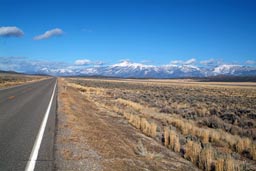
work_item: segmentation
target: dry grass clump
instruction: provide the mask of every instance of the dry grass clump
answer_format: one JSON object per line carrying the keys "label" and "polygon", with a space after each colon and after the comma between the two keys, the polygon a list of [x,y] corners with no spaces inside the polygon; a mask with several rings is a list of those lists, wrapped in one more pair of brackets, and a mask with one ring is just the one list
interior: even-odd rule
{"label": "dry grass clump", "polygon": [[105,93],[104,89],[101,88],[87,87],[81,85],[76,83],[69,83],[66,85],[77,89],[81,92],[86,93],[88,95],[92,94],[97,95],[105,95]]}
{"label": "dry grass clump", "polygon": [[219,131],[217,130],[210,130],[209,133],[209,140],[212,142],[218,142],[219,141],[221,136]]}
{"label": "dry grass clump", "polygon": [[215,171],[224,171],[224,159],[220,158],[216,160],[215,165]]}
{"label": "dry grass clump", "polygon": [[164,127],[164,137],[165,141],[164,142],[165,146],[171,149],[176,152],[180,152],[181,144],[180,146],[179,136],[174,130],[170,130],[170,129],[166,127],[165,129]]}
{"label": "dry grass clump", "polygon": [[214,152],[212,147],[210,146],[208,146],[202,150],[199,156],[199,168],[200,168],[206,171],[211,171],[212,169],[212,164],[214,157]]}
{"label": "dry grass clump", "polygon": [[152,121],[150,130],[150,134],[152,137],[156,137],[157,133],[157,124],[153,122]]}
{"label": "dry grass clump", "polygon": [[240,153],[241,153],[245,150],[248,150],[250,148],[251,142],[249,138],[239,138],[236,144],[236,151]]}
{"label": "dry grass clump", "polygon": [[252,144],[250,150],[249,150],[253,160],[256,160],[256,144]]}
{"label": "dry grass clump", "polygon": [[179,129],[183,135],[187,135],[189,134],[194,135],[201,139],[202,143],[206,144],[210,142],[217,142],[221,141],[226,142],[229,146],[230,149],[239,153],[241,153],[246,150],[248,150],[250,154],[250,155],[255,157],[255,150],[251,150],[253,149],[253,144],[249,138],[242,138],[236,135],[233,135],[222,130],[218,129],[219,130],[208,128],[200,128],[198,127],[190,121],[185,120],[181,118],[167,117],[168,123],[169,123]]}
{"label": "dry grass clump", "polygon": [[[131,114],[129,120],[130,123],[138,129],[142,128],[141,127],[141,120],[139,116],[137,115],[135,115]],[[145,125],[145,127],[148,127],[148,125]]]}
{"label": "dry grass clump", "polygon": [[140,111],[144,108],[146,108],[141,105],[137,103],[127,100],[120,98],[118,98],[117,101],[118,102],[122,104],[127,105],[138,111]]}
{"label": "dry grass clump", "polygon": [[174,142],[174,145],[173,150],[176,152],[180,152],[181,145],[180,144],[179,137],[176,135]]}
{"label": "dry grass clump", "polygon": [[209,141],[209,135],[210,133],[208,129],[200,129],[199,133],[200,137],[201,138],[203,143],[208,143]]}
{"label": "dry grass clump", "polygon": [[195,112],[196,112],[198,116],[202,117],[206,116],[210,114],[209,110],[205,107],[203,106],[199,106],[201,107],[197,107],[195,110]]}
{"label": "dry grass clump", "polygon": [[228,156],[225,160],[224,170],[227,171],[240,171],[240,167],[236,164],[234,159],[230,156]]}
{"label": "dry grass clump", "polygon": [[198,165],[199,155],[202,149],[201,145],[199,143],[192,141],[188,141],[185,146],[185,150],[186,150],[184,157],[185,158],[191,161],[193,164]]}
{"label": "dry grass clump", "polygon": [[144,133],[149,136],[154,137],[157,135],[157,124],[153,122],[152,123],[148,122],[146,118],[143,118],[137,115],[132,114],[128,113],[124,113],[124,116],[129,122],[130,123],[135,127],[138,129],[139,129]]}
{"label": "dry grass clump", "polygon": [[217,138],[221,136],[216,134],[220,134],[218,132],[210,131],[210,129],[204,128],[199,128],[190,122],[188,121],[186,121],[180,118],[173,118],[169,117],[168,120],[171,124],[180,129],[182,134],[185,135],[191,134],[196,136],[200,138],[201,139],[203,143],[208,143],[211,136],[212,137],[217,139],[219,139]]}
{"label": "dry grass clump", "polygon": [[170,131],[169,128],[165,127],[164,130],[164,145],[167,147],[170,143],[170,137],[169,139],[170,135]]}
{"label": "dry grass clump", "polygon": [[236,162],[231,156],[227,156],[224,160],[224,158],[220,158],[216,160],[215,165],[215,171],[239,171],[241,170],[239,166]]}

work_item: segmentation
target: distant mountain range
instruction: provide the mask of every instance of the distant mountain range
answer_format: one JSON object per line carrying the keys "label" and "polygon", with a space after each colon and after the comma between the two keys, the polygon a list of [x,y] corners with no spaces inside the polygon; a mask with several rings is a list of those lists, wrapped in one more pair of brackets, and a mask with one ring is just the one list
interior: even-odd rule
{"label": "distant mountain range", "polygon": [[58,76],[103,76],[112,77],[135,78],[172,78],[193,77],[204,77],[221,75],[240,76],[256,76],[256,67],[237,65],[229,65],[225,64],[213,67],[199,67],[192,65],[161,65],[163,66],[146,65],[138,63],[135,63],[127,61],[123,61],[123,62],[116,64],[108,66],[103,66],[87,67],[76,69],[65,68],[61,69],[57,69],[43,68],[36,71],[36,74],[46,74]]}

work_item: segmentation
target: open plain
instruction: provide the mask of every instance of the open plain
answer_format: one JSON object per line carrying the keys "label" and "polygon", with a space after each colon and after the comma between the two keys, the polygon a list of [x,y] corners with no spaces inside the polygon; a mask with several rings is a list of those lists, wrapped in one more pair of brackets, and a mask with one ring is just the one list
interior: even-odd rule
{"label": "open plain", "polygon": [[204,83],[191,80],[147,80],[125,79],[103,79],[81,78],[59,78],[58,116],[56,144],[56,170],[63,170],[188,170],[214,170],[218,171],[245,170],[256,170],[256,120],[256,87],[255,83]]}

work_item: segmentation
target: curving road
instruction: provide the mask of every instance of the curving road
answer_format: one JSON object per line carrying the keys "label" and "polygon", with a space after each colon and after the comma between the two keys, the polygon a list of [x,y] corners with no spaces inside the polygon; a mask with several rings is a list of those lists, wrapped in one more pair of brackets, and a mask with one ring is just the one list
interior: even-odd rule
{"label": "curving road", "polygon": [[[13,170],[17,171],[30,170],[48,171],[53,170],[53,150],[55,126],[56,111],[57,83],[57,78],[51,78],[46,80],[45,80],[23,85],[5,89],[0,89],[0,170],[6,171]],[[43,124],[43,119],[46,122]]]}

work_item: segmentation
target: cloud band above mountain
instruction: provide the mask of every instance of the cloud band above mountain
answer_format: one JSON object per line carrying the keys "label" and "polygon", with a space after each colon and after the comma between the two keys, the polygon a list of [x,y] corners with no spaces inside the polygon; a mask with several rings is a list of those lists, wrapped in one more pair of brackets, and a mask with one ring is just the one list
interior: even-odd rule
{"label": "cloud band above mountain", "polygon": [[[229,64],[221,64],[213,67],[206,65],[202,66],[192,65],[190,64],[196,60],[191,60],[183,61],[181,65],[172,65],[174,64],[156,66],[154,65],[147,65],[139,63],[135,63],[127,60],[117,64],[107,65],[102,65],[102,62],[98,61],[91,61],[87,59],[81,59],[77,60],[72,63],[57,62],[37,60],[31,60],[27,58],[21,57],[0,57],[0,70],[10,71],[14,71],[33,74],[44,74],[64,76],[71,75],[73,76],[78,75],[83,75],[90,76],[94,75],[117,77],[150,78],[169,78],[192,77],[201,77],[219,75],[226,74],[224,75],[252,76],[256,76],[256,67],[252,66],[239,65]],[[251,64],[254,62],[250,61],[248,62]]]}

